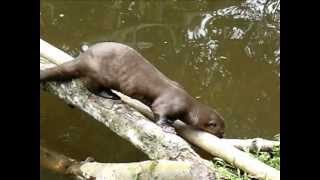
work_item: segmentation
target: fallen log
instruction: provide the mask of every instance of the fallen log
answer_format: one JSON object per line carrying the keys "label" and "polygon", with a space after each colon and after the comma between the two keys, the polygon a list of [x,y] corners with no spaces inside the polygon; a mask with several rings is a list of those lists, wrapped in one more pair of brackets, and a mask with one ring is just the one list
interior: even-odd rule
{"label": "fallen log", "polygon": [[97,179],[95,180],[104,179],[113,180],[124,179],[122,180],[131,179],[148,179],[171,180],[195,180],[199,179],[199,171],[197,171],[193,163],[186,161],[179,161],[159,160],[138,162],[128,163],[103,163],[88,161],[88,160],[80,162],[76,160],[48,149],[40,146],[40,165],[41,167],[60,174],[68,175],[80,180],[86,180]]}
{"label": "fallen log", "polygon": [[[164,133],[161,128],[146,119],[143,115],[132,108],[119,102],[114,101],[97,97],[88,92],[83,86],[80,81],[73,81],[68,83],[60,83],[54,82],[46,83],[44,87],[68,102],[77,106],[92,116],[97,120],[103,123],[120,136],[128,140],[139,149],[148,155],[152,159],[170,159],[195,162],[199,163],[199,170],[204,171],[203,179],[212,179],[214,176],[211,167],[208,162],[199,157],[184,140],[173,134]],[[280,172],[251,157],[247,154],[222,141],[218,138],[212,135],[192,128],[180,121],[175,121],[174,126],[180,135],[192,143],[207,151],[213,155],[221,158],[241,169],[251,174],[260,179],[280,179]],[[58,64],[74,59],[63,52],[40,39],[40,55],[51,62]],[[142,104],[137,103],[139,107],[134,107],[152,120],[152,114],[149,108]],[[53,65],[43,64],[40,63],[40,68],[47,68]],[[120,95],[123,102],[125,95]],[[127,100],[131,100],[128,96]],[[117,92],[118,95],[122,94]]]}

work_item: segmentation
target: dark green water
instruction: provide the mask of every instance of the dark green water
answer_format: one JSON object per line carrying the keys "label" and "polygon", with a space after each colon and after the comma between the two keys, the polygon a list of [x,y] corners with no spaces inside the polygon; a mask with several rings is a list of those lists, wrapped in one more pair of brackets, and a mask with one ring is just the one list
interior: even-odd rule
{"label": "dark green water", "polygon": [[[183,0],[149,1],[145,0],[127,1],[116,0],[102,1],[41,0],[40,19],[41,33],[39,37],[76,57],[79,52],[80,43],[92,43],[102,41],[115,41],[124,43],[136,49],[161,71],[170,78],[182,84],[191,95],[200,97],[200,101],[216,108],[225,118],[227,126],[226,136],[230,138],[259,137],[270,138],[280,131],[280,30],[279,19],[280,7],[277,1],[252,0],[248,1],[220,0],[216,1],[204,0]],[[142,153],[79,110],[70,108],[57,98],[46,93],[41,93],[41,145],[83,161],[89,155],[102,162],[128,162],[148,159]],[[41,169],[40,174],[42,179],[58,179],[63,178]]]}

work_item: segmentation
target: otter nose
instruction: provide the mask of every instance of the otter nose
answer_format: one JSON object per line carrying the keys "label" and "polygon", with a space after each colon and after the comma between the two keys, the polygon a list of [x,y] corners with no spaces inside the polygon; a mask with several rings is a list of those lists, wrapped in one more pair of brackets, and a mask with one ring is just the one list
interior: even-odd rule
{"label": "otter nose", "polygon": [[218,132],[217,137],[222,138],[224,137],[224,131],[219,131],[219,134]]}

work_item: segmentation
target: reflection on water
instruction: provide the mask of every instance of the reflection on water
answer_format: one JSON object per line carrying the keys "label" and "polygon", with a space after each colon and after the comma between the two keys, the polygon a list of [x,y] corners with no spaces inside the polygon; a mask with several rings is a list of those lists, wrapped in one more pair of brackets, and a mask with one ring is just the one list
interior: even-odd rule
{"label": "reflection on water", "polygon": [[[113,1],[63,1],[41,0],[41,38],[68,52],[74,56],[78,55],[80,44],[85,43],[91,44],[102,41],[115,41],[124,43],[136,49],[165,74],[172,79],[179,82],[195,97],[199,97],[201,101],[214,107],[225,116],[227,127],[227,137],[271,137],[279,132],[280,98],[280,5],[279,0],[215,1],[204,0],[180,1],[171,0],[161,1],[148,1],[144,0],[128,1],[117,0]],[[124,162],[140,160],[146,158],[127,143],[110,132],[78,110],[69,108],[50,94],[41,94],[41,142],[57,151],[81,160],[90,155],[101,161],[110,162]]]}
{"label": "reflection on water", "polygon": [[187,28],[186,45],[182,50],[185,57],[185,64],[184,69],[193,79],[186,79],[185,84],[190,84],[187,89],[198,86],[195,93],[200,94],[210,105],[215,106],[222,111],[226,118],[228,126],[227,135],[245,137],[260,136],[269,137],[278,132],[279,124],[280,56],[279,35],[280,37],[279,14],[280,9],[279,2],[270,1],[265,5],[266,1],[248,1],[241,4],[199,14]]}

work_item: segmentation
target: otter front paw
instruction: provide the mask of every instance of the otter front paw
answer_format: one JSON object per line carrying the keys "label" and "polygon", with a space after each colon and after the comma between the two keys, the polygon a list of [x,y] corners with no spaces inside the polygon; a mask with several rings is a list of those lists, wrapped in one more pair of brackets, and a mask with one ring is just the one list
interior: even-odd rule
{"label": "otter front paw", "polygon": [[175,130],[172,126],[166,124],[162,124],[160,125],[159,125],[162,129],[164,132],[173,134],[177,134]]}
{"label": "otter front paw", "polygon": [[174,121],[173,121],[169,119],[165,116],[160,116],[156,114],[155,113],[156,123],[157,125],[161,127],[163,131],[168,133],[177,134],[175,130],[171,125],[172,125]]}

